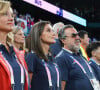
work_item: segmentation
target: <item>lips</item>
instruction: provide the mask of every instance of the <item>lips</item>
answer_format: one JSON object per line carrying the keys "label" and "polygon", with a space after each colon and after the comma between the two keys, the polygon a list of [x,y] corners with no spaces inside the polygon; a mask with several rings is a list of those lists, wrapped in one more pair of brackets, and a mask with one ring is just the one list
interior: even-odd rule
{"label": "lips", "polygon": [[12,23],[6,23],[9,25],[15,25]]}

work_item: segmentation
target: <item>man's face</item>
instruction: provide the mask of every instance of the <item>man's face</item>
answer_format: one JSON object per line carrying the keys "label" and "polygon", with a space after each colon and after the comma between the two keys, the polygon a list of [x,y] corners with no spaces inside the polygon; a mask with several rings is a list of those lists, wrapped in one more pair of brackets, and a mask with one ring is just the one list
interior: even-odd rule
{"label": "man's face", "polygon": [[89,43],[89,39],[88,34],[85,34],[83,40],[82,38],[80,39],[82,43],[86,45],[87,47]]}
{"label": "man's face", "polygon": [[78,33],[75,28],[68,28],[64,30],[66,31],[65,32],[66,38],[63,40],[62,40],[64,44],[64,48],[68,49],[73,52],[78,52],[80,47],[80,39],[78,35]]}

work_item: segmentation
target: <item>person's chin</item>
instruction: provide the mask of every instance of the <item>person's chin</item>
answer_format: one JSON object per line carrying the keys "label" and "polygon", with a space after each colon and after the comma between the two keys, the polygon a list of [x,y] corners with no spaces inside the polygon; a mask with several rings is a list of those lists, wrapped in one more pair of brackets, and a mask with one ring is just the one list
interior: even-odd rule
{"label": "person's chin", "polygon": [[9,27],[9,31],[15,30],[14,29],[14,27]]}
{"label": "person's chin", "polygon": [[56,43],[55,39],[52,43],[52,44]]}

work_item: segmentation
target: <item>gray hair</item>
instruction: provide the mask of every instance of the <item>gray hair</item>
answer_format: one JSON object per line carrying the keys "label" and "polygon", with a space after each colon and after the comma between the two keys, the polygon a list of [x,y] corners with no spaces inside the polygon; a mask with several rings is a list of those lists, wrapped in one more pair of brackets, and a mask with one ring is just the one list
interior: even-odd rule
{"label": "gray hair", "polygon": [[58,34],[59,30],[64,26],[64,23],[62,22],[57,22],[59,23],[55,23],[53,26],[53,30],[55,34]]}
{"label": "gray hair", "polygon": [[66,37],[65,33],[65,29],[70,28],[74,28],[74,26],[70,24],[68,24],[64,26],[58,33],[59,40],[60,39],[65,39]]}

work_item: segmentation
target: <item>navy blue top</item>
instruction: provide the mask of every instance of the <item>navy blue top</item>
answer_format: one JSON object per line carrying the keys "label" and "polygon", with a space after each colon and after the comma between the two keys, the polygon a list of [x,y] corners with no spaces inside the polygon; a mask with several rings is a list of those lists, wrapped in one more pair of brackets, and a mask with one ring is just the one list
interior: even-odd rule
{"label": "navy blue top", "polygon": [[100,82],[100,68],[98,64],[97,66],[97,63],[92,59],[90,59],[89,63],[93,70],[98,81],[99,80]]}
{"label": "navy blue top", "polygon": [[61,71],[61,77],[62,81],[66,81],[66,83],[65,90],[93,90],[92,86],[89,80],[86,75],[85,73],[84,75],[84,73],[78,64],[74,62],[74,61],[70,56],[74,57],[74,59],[76,59],[84,68],[87,73],[88,76],[92,78],[91,74],[86,64],[86,63],[80,55],[81,54],[76,54],[78,55],[69,52],[63,49],[62,50],[58,55],[57,54],[56,61]]}
{"label": "navy blue top", "polygon": [[56,43],[50,45],[50,50],[52,54],[54,57],[60,52],[62,48],[61,43],[59,39],[56,39]]}
{"label": "navy blue top", "polygon": [[[29,72],[33,72],[33,74],[31,86],[31,90],[51,90],[49,87],[48,78],[47,74],[43,61],[34,53],[31,52],[27,54],[26,59],[26,60],[28,67]],[[47,63],[47,67],[48,67],[51,74],[52,84],[53,84],[52,89],[53,90],[58,90],[57,87],[57,73],[55,69],[55,65],[53,64],[53,60],[51,59],[53,59],[50,55],[49,58],[48,56],[49,60]],[[59,90],[61,90],[60,87]]]}
{"label": "navy blue top", "polygon": [[11,66],[13,70],[14,78],[15,83],[14,88],[14,90],[22,90],[21,79],[21,70],[19,65],[16,60],[15,55],[15,54],[14,50],[12,46],[10,46],[9,53],[7,50],[4,45],[1,44],[0,47],[0,51],[2,51],[2,53]]}

